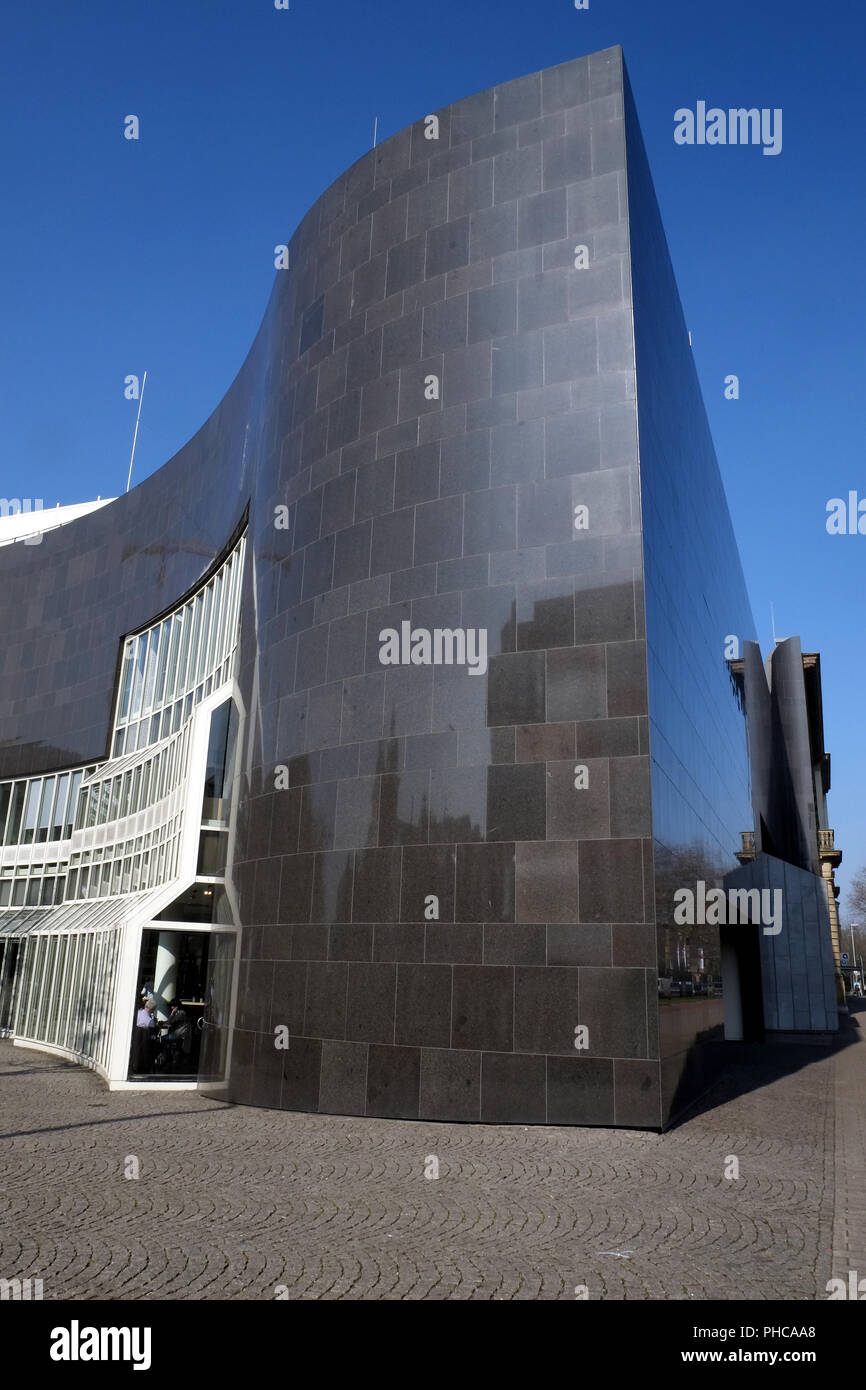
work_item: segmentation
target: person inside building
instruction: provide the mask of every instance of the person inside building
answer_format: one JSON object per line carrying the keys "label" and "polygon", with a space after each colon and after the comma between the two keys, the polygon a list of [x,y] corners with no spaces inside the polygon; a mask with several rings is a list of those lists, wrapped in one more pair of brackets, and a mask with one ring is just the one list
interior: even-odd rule
{"label": "person inside building", "polygon": [[149,997],[141,998],[136,1017],[133,1041],[133,1072],[137,1074],[150,1072],[155,1025],[153,999]]}
{"label": "person inside building", "polygon": [[179,999],[171,1000],[168,1024],[169,1029],[168,1038],[172,1059],[172,1069],[176,1071],[186,1069],[187,1063],[192,1043],[192,1029],[187,1015]]}

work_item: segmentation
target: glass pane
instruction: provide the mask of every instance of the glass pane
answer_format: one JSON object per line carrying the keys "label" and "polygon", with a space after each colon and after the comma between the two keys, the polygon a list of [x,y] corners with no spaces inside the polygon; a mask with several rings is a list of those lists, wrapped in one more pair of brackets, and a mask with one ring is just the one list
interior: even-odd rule
{"label": "glass pane", "polygon": [[181,645],[178,664],[178,670],[176,690],[176,694],[182,694],[186,687],[186,673],[189,651],[193,613],[191,603],[183,611],[183,627]]}
{"label": "glass pane", "polygon": [[27,782],[20,781],[14,784],[6,832],[6,844],[12,844],[19,843],[22,816],[27,787]]}
{"label": "glass pane", "polygon": [[70,775],[67,773],[60,776],[58,783],[57,794],[52,819],[51,840],[58,840],[62,838],[64,825],[67,819],[67,810],[71,781]]}
{"label": "glass pane", "polygon": [[199,646],[199,655],[197,665],[197,680],[201,681],[208,670],[208,651],[213,595],[212,581],[202,593],[202,619]]}
{"label": "glass pane", "polygon": [[129,715],[130,719],[137,719],[140,715],[148,641],[148,634],[144,634],[137,639],[135,669]]}
{"label": "glass pane", "polygon": [[71,787],[67,803],[66,818],[64,829],[64,838],[68,838],[72,834],[74,817],[83,774],[80,770],[72,774]]}
{"label": "glass pane", "polygon": [[222,661],[221,639],[221,632],[223,624],[223,608],[225,588],[224,569],[215,576],[214,585],[214,611],[210,644],[209,663],[211,669]]}
{"label": "glass pane", "polygon": [[169,649],[171,622],[170,618],[163,621],[159,649],[159,658],[154,693],[154,706],[161,706],[163,702]]}
{"label": "glass pane", "polygon": [[165,700],[170,701],[174,696],[176,690],[178,654],[183,622],[182,612],[174,615],[171,620],[171,637],[165,691]]}
{"label": "glass pane", "polygon": [[134,667],[135,639],[129,639],[125,646],[121,683],[120,701],[118,716],[118,723],[125,722],[129,712]]}
{"label": "glass pane", "polygon": [[149,712],[153,706],[154,689],[158,662],[158,654],[161,632],[161,627],[156,627],[151,631],[148,652],[142,708],[142,712]]}
{"label": "glass pane", "polygon": [[206,821],[222,819],[223,811],[223,789],[225,777],[225,762],[230,716],[232,705],[231,701],[226,701],[214,711],[211,716],[201,818]]}
{"label": "glass pane", "polygon": [[32,843],[34,839],[39,804],[42,787],[42,779],[35,779],[28,784],[27,797],[25,805],[22,838],[24,843]]}
{"label": "glass pane", "polygon": [[225,868],[228,837],[225,832],[210,830],[203,830],[200,837],[197,873],[207,875],[221,875]]}
{"label": "glass pane", "polygon": [[40,844],[48,840],[48,832],[51,816],[56,781],[56,777],[49,777],[44,780],[38,818],[36,839]]}

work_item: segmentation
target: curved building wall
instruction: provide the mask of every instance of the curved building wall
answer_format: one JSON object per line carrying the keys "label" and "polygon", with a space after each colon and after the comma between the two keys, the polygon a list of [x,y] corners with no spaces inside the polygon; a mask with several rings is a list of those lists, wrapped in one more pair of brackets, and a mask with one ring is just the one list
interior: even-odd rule
{"label": "curved building wall", "polygon": [[[613,50],[480,93],[410,127],[362,159],[313,208],[292,258],[293,316],[282,339],[277,466],[260,477],[253,515],[258,641],[247,671],[254,728],[235,874],[245,910],[230,1089],[235,1099],[288,1108],[463,1120],[659,1124],[652,906],[643,893],[651,838],[632,330],[629,296],[621,52]],[[290,1030],[287,1050],[273,1045],[281,1024]],[[460,664],[461,640],[477,659]]]}
{"label": "curved building wall", "polygon": [[[123,637],[167,610],[215,563],[249,509],[239,666],[245,732],[231,880],[242,923],[228,1097],[288,1109],[462,1120],[659,1125],[663,1120],[659,1080],[646,657],[621,50],[615,48],[477,94],[418,121],[363,157],[322,196],[297,229],[256,342],[239,376],[208,423],[172,461],[127,496],[30,546],[0,550],[0,601],[12,639],[0,655],[0,778],[105,758]],[[288,1048],[274,1047],[279,1026],[288,1027]]]}

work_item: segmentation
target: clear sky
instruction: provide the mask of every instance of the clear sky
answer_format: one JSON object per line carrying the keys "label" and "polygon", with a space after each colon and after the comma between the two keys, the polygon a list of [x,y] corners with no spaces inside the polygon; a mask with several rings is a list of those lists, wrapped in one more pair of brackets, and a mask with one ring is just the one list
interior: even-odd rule
{"label": "clear sky", "polygon": [[[157,469],[193,435],[225,393],[255,336],[274,277],[273,253],[328,184],[371,146],[376,115],[381,140],[428,112],[472,92],[616,43],[625,51],[762,645],[771,644],[770,602],[779,637],[800,634],[805,648],[822,654],[826,745],[834,757],[829,816],[845,855],[840,882],[866,860],[866,744],[864,726],[866,536],[828,536],[825,526],[828,499],[866,493],[864,454],[866,279],[863,268],[866,15],[862,0],[727,0],[591,0],[585,11],[566,0],[293,0],[287,12],[268,0],[149,0],[139,3],[9,0],[0,21],[0,334],[0,494],[66,503],[115,494],[125,488],[136,406],[122,393],[126,374],[148,372],[134,481]],[[705,100],[708,106],[783,109],[783,151],[766,157],[758,147],[680,146],[674,142],[674,111]],[[141,139],[123,139],[124,117],[139,116]],[[727,374],[740,378],[740,400],[724,400]]]}

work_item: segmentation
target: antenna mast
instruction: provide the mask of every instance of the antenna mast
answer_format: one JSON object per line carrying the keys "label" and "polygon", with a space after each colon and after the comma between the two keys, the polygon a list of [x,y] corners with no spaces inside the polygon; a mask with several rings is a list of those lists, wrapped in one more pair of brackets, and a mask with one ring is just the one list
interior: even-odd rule
{"label": "antenna mast", "polygon": [[134,457],[137,439],[142,404],[147,374],[146,369],[143,376],[141,393],[139,399],[138,409],[135,428],[127,482],[126,491],[128,493],[130,489]]}

